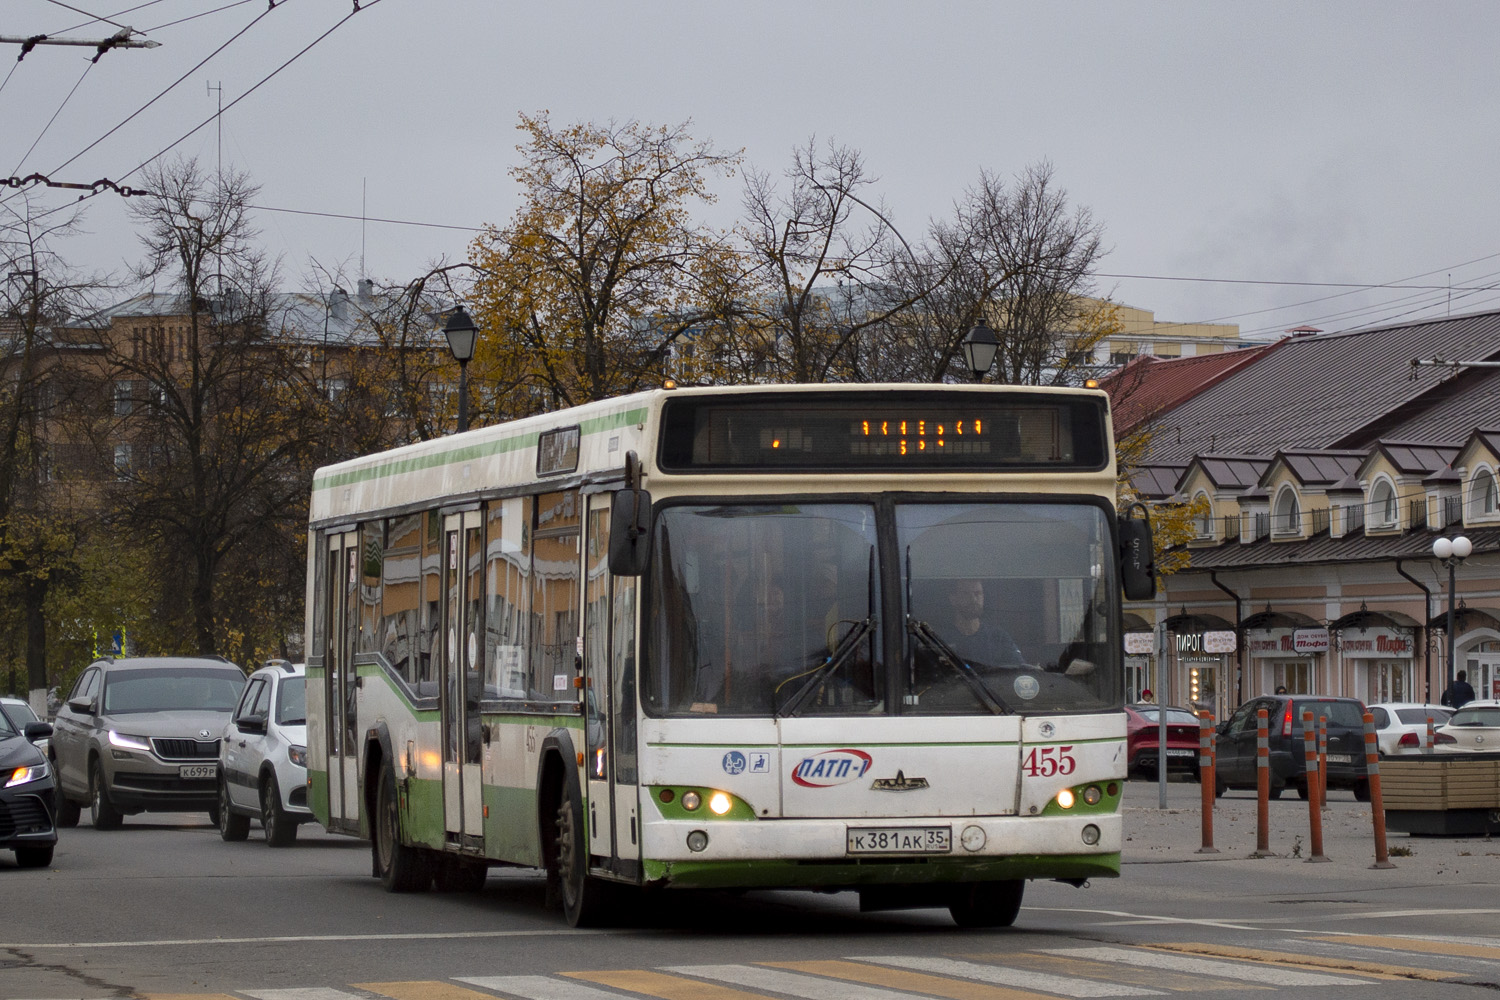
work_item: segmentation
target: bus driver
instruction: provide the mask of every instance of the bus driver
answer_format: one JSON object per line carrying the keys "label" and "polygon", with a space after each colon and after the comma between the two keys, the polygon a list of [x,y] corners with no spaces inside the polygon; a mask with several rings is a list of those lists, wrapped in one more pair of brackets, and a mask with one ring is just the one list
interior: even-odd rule
{"label": "bus driver", "polygon": [[972,665],[1003,666],[1016,666],[1024,663],[1024,658],[1015,640],[1004,628],[984,620],[985,595],[982,582],[977,579],[960,579],[952,582],[947,595],[950,613],[949,622],[939,635],[957,654]]}

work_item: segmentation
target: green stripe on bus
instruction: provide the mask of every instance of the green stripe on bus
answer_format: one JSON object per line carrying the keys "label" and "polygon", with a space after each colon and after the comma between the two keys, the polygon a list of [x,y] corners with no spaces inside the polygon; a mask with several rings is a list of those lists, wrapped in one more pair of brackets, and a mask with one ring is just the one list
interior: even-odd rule
{"label": "green stripe on bus", "polygon": [[[541,433],[552,428],[541,428],[500,438],[394,460],[353,470],[314,477],[313,491],[325,490],[388,477],[420,471],[534,447]],[[638,408],[579,422],[581,436],[598,434],[643,421],[648,413],[647,408]]]}

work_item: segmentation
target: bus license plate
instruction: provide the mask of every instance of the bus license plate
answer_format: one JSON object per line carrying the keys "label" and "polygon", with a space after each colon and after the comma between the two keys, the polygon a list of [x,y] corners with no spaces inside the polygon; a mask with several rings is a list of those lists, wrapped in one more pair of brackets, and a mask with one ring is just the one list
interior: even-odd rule
{"label": "bus license plate", "polygon": [[883,827],[879,828],[847,828],[847,854],[922,854],[951,852],[951,827],[892,828]]}
{"label": "bus license plate", "polygon": [[179,779],[212,779],[217,777],[217,764],[197,764],[195,765],[180,765],[179,770]]}

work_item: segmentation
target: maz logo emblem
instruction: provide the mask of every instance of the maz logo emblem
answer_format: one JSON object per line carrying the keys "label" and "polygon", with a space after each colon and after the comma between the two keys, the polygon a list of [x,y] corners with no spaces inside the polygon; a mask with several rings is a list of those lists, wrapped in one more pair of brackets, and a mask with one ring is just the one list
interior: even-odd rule
{"label": "maz logo emblem", "polygon": [[895,778],[881,778],[875,779],[872,785],[872,790],[899,791],[906,791],[929,788],[929,782],[923,777],[906,778],[903,771],[899,770]]}

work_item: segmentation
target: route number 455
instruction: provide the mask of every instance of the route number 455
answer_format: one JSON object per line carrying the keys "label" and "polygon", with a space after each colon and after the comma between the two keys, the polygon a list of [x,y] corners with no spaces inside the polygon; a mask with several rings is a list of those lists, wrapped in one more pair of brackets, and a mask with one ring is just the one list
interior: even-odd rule
{"label": "route number 455", "polygon": [[1071,775],[1076,768],[1076,760],[1070,753],[1073,746],[1060,746],[1034,747],[1027,753],[1022,766],[1026,774],[1031,777],[1051,777],[1055,775]]}

